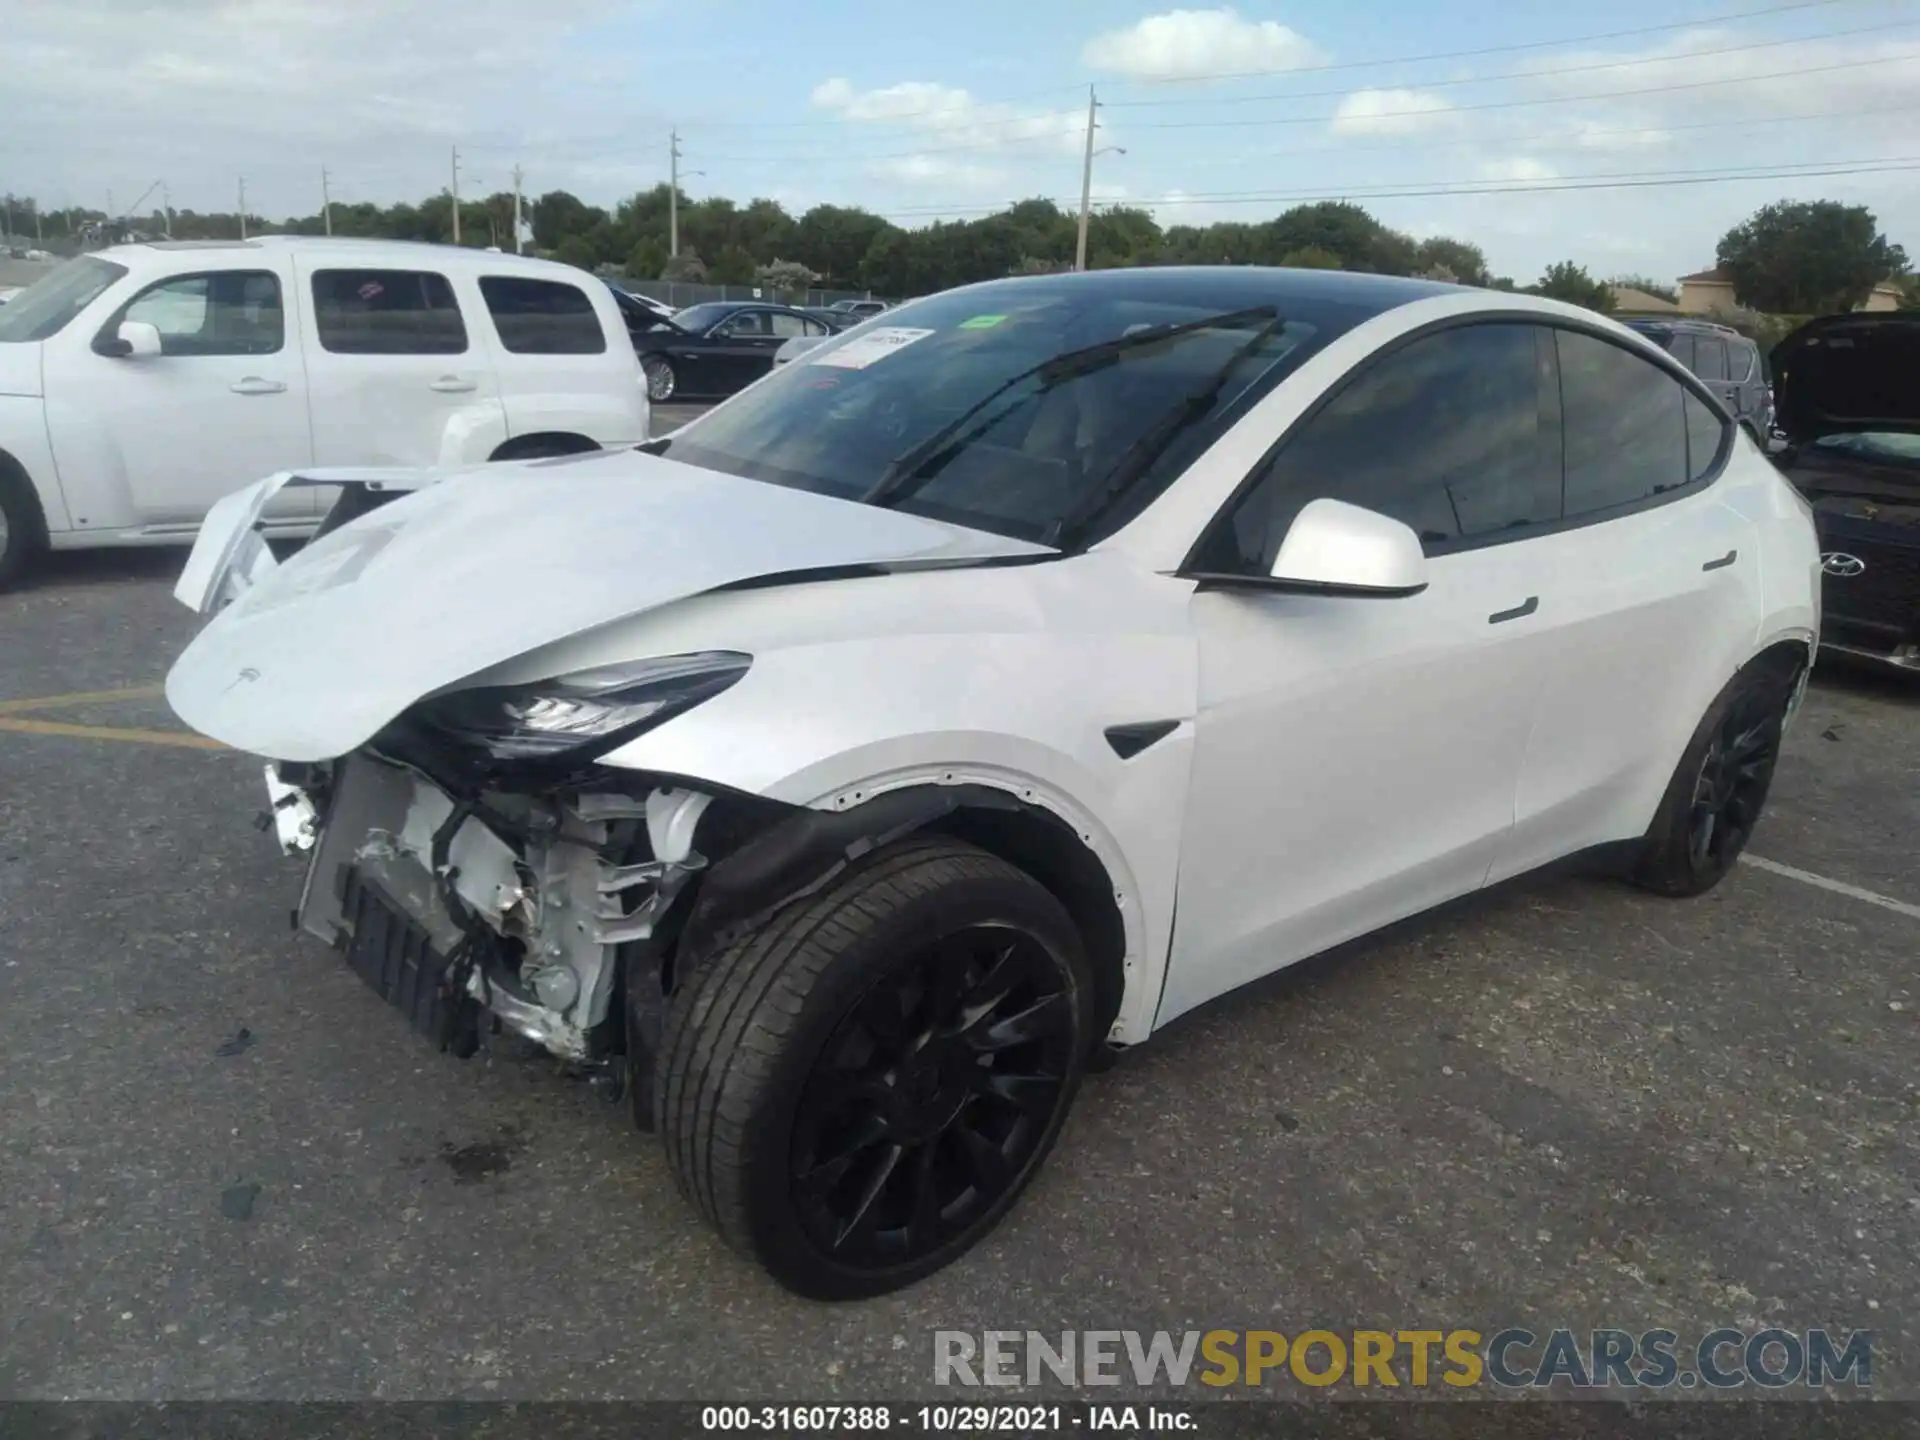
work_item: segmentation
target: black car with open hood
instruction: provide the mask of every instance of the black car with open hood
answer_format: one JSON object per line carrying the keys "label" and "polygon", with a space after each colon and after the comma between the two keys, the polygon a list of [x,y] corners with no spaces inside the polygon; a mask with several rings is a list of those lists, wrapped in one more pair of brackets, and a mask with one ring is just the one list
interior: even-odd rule
{"label": "black car with open hood", "polygon": [[1777,424],[1791,444],[1778,458],[1781,469],[1814,506],[1824,567],[1822,647],[1920,673],[1920,312],[1833,315],[1812,321],[1787,336],[1772,352]]}

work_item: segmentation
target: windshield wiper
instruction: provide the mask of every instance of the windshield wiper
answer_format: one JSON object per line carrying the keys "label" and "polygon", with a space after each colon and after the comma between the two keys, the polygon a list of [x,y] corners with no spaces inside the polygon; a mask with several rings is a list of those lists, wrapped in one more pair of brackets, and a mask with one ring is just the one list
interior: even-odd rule
{"label": "windshield wiper", "polygon": [[[1286,323],[1270,306],[1257,311],[1243,312],[1244,319],[1264,314],[1268,319],[1245,344],[1237,348],[1212,374],[1207,381],[1186,395],[1118,457],[1104,482],[1094,492],[1049,527],[1049,543],[1058,543],[1064,537],[1081,529],[1140,479],[1182,431],[1208,413],[1236,369]],[[1224,321],[1214,321],[1214,326],[1224,328]]]}
{"label": "windshield wiper", "polygon": [[1060,354],[1012,376],[920,442],[890,461],[877,482],[860,498],[864,503],[880,504],[905,492],[909,483],[920,478],[931,462],[957,450],[992,422],[980,418],[989,407],[1016,386],[1038,377],[1040,393],[1067,379],[1079,377],[1111,364],[1128,351],[1241,321],[1266,317],[1278,324],[1273,306],[1261,306],[1171,326],[1157,327]]}

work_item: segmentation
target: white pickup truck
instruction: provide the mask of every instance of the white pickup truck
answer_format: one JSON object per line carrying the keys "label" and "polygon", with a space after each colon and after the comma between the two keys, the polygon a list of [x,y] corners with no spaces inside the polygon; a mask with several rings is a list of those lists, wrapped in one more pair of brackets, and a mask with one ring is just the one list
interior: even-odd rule
{"label": "white pickup truck", "polygon": [[[271,236],[247,241],[146,243],[113,247],[66,262],[0,307],[0,586],[44,550],[190,542],[214,502],[268,473],[317,467],[453,466],[558,455],[637,443],[648,437],[649,413],[643,378],[614,294],[605,284],[575,268],[501,253],[406,242]],[[333,503],[330,486],[284,488],[258,521],[269,537],[311,533]]]}

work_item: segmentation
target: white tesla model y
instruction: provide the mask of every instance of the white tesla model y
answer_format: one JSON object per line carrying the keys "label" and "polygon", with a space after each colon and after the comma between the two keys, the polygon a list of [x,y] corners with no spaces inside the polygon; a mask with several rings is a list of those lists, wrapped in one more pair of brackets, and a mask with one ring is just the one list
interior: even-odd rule
{"label": "white tesla model y", "polygon": [[345,522],[280,566],[251,527],[277,487],[341,475],[277,476],[221,502],[177,592],[215,617],[176,663],[167,695],[192,727],[262,758],[283,844],[307,857],[299,918],[418,1026],[461,1054],[511,1030],[624,1087],[694,1203],[732,1243],[803,1294],[843,1298],[894,1289],[952,1261],[998,1222],[1045,1158],[1088,1064],[1254,978],[1453,898],[1573,855],[1610,854],[1656,893],[1694,895],[1726,873],[1754,826],[1818,636],[1818,555],[1809,510],[1698,380],[1647,341],[1588,311],[1528,297],[1334,272],[1156,268],[993,282],[927,297],[822,345],[676,433],[629,451],[439,475],[346,477]]}

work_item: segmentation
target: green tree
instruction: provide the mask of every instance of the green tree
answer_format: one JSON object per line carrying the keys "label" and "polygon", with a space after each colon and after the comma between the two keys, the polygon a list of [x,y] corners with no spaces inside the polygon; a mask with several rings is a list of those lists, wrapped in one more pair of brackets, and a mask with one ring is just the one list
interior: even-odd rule
{"label": "green tree", "polygon": [[878,236],[898,229],[882,217],[857,208],[819,204],[806,212],[796,223],[792,239],[784,253],[811,268],[825,280],[844,286],[857,280],[863,262]]}
{"label": "green tree", "polygon": [[1562,261],[1548,266],[1537,284],[1528,288],[1530,293],[1582,306],[1603,313],[1611,312],[1614,303],[1610,288],[1605,283],[1593,280],[1584,268],[1571,261]]}
{"label": "green tree", "polygon": [[1764,207],[1723,236],[1717,248],[1717,264],[1730,275],[1737,300],[1760,311],[1817,314],[1849,311],[1864,302],[1876,284],[1906,270],[1906,253],[1880,233],[1875,215],[1866,206],[1849,206],[1833,201],[1799,202],[1782,201]]}
{"label": "green tree", "polygon": [[583,235],[565,235],[553,249],[551,257],[562,263],[574,266],[592,272],[598,263],[598,254]]}
{"label": "green tree", "polygon": [[1584,267],[1570,260],[1550,264],[1534,284],[1524,287],[1524,292],[1604,311],[1611,307],[1611,292],[1604,283],[1594,280]]}
{"label": "green tree", "polygon": [[753,278],[757,284],[783,294],[803,296],[819,277],[807,266],[798,262],[777,259],[756,267]]}
{"label": "green tree", "polygon": [[1335,270],[1344,268],[1340,256],[1327,249],[1316,246],[1305,246],[1287,253],[1279,259],[1279,265],[1291,268]]}
{"label": "green tree", "polygon": [[626,273],[630,278],[651,280],[660,278],[668,260],[665,248],[659,241],[649,237],[639,241],[628,254],[625,266]]}
{"label": "green tree", "polygon": [[660,279],[678,283],[704,283],[709,277],[707,266],[697,252],[684,248],[680,253],[667,259],[661,268]]}
{"label": "green tree", "polygon": [[531,219],[535,242],[540,249],[556,251],[565,237],[585,234],[598,220],[606,218],[606,212],[598,207],[589,206],[567,191],[553,191],[543,195],[533,202]]}
{"label": "green tree", "polygon": [[1436,235],[1418,243],[1416,254],[1416,272],[1436,278],[1444,278],[1434,272],[1443,271],[1450,282],[1471,286],[1487,287],[1491,278],[1484,253],[1479,247],[1468,242]]}

